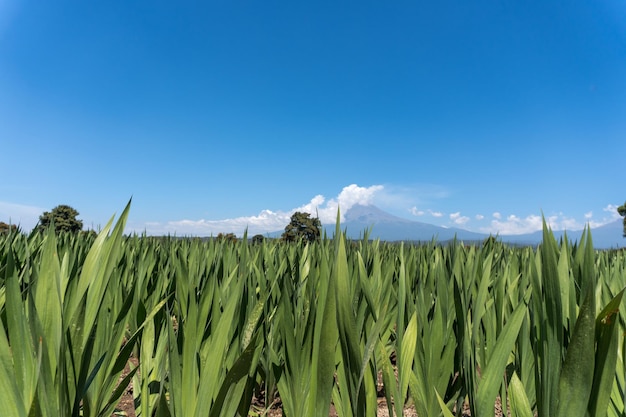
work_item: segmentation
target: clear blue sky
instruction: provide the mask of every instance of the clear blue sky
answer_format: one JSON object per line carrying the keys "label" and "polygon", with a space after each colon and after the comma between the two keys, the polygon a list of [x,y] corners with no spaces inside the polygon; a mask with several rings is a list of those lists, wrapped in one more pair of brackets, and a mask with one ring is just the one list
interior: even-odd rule
{"label": "clear blue sky", "polygon": [[230,1],[58,1],[0,0],[0,220],[33,227],[42,211],[63,203],[75,207],[87,227],[102,225],[133,196],[130,223],[132,230],[186,234],[241,233],[247,223],[252,233],[281,229],[292,210],[317,208],[324,215],[358,202],[370,203],[399,216],[430,223],[479,231],[518,233],[535,230],[542,211],[555,228],[581,229],[587,221],[595,226],[618,218],[614,208],[626,199],[624,169],[626,158],[626,4],[623,0],[573,1],[432,1],[356,2]]}

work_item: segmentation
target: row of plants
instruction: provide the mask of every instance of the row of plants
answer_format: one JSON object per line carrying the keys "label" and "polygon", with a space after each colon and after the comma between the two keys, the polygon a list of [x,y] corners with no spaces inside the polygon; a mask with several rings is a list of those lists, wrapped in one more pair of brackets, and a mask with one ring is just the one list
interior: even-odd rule
{"label": "row of plants", "polygon": [[[465,246],[460,242],[413,246],[364,240],[346,241],[338,225],[334,240],[326,238],[314,243],[269,241],[254,245],[241,241],[161,238],[123,235],[128,206],[115,225],[112,218],[98,236],[35,231],[29,235],[10,233],[0,236],[0,406],[5,416],[110,416],[127,387],[132,384],[137,416],[227,416],[264,414],[276,397],[285,417],[328,416],[331,403],[339,416],[371,416],[377,413],[380,377],[390,415],[401,415],[405,406],[414,406],[419,416],[458,416],[468,406],[473,416],[493,416],[496,401],[508,406],[511,416],[624,416],[626,372],[625,322],[620,310],[626,279],[626,253],[618,251],[594,251],[589,232],[577,243],[557,242],[546,226],[540,248],[513,248],[491,239],[480,245]],[[265,397],[265,407],[252,399]]]}

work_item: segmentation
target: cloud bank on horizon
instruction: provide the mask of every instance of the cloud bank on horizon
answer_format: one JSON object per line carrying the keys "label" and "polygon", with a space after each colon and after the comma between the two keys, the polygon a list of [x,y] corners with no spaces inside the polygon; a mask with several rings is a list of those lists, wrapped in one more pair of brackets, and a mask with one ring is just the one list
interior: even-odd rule
{"label": "cloud bank on horizon", "polygon": [[296,212],[305,212],[319,218],[323,224],[335,224],[337,211],[340,210],[341,221],[345,220],[344,213],[356,204],[365,205],[375,204],[376,193],[381,193],[385,188],[381,185],[374,185],[367,187],[362,187],[352,184],[343,188],[337,197],[327,200],[324,196],[319,194],[315,196],[307,203],[287,211],[274,211],[266,209],[255,216],[246,216],[229,219],[217,220],[188,220],[170,221],[164,224],[155,222],[145,224],[145,229],[148,234],[158,234],[197,235],[201,236],[210,235],[216,235],[220,233],[234,233],[239,236],[243,235],[244,231],[248,229],[248,235],[261,234],[283,230],[290,220],[291,215]]}
{"label": "cloud bank on horizon", "polygon": [[[256,215],[214,220],[202,219],[196,220],[188,219],[154,222],[129,221],[126,231],[154,235],[174,234],[180,236],[214,236],[220,233],[234,233],[240,237],[247,230],[249,236],[280,231],[289,223],[291,215],[297,211],[309,213],[320,218],[322,224],[335,224],[338,209],[341,215],[341,221],[345,221],[345,213],[356,205],[375,205],[410,219],[445,227],[455,227],[488,234],[513,235],[531,233],[542,229],[542,214],[529,214],[525,216],[514,214],[505,215],[497,211],[489,215],[478,213],[469,215],[458,211],[448,212],[415,206],[405,207],[401,205],[416,199],[408,194],[410,190],[381,185],[374,185],[363,187],[356,184],[351,184],[344,187],[337,196],[329,199],[320,194],[314,196],[309,202],[288,210],[275,210],[265,209]],[[602,209],[604,213],[600,219],[595,219],[592,211],[585,213],[582,221],[562,213],[545,216],[547,222],[553,230],[580,230],[587,225],[594,228],[622,218],[616,213],[617,205],[609,204]],[[39,215],[46,210],[36,207],[4,202],[0,202],[0,219],[9,219],[13,224],[18,224],[26,231],[32,229],[37,223]]]}
{"label": "cloud bank on horizon", "polygon": [[[356,205],[374,205],[406,214],[409,218],[446,227],[456,227],[488,234],[513,235],[531,233],[542,229],[542,214],[531,214],[521,217],[515,214],[504,216],[498,212],[492,213],[490,217],[480,213],[470,216],[458,211],[447,213],[439,210],[421,209],[416,206],[408,208],[396,204],[412,200],[405,194],[409,191],[405,189],[400,191],[393,187],[378,185],[363,187],[356,184],[352,184],[343,188],[337,196],[329,199],[319,194],[315,196],[307,203],[286,211],[263,210],[257,215],[218,220],[181,220],[164,223],[146,223],[143,229],[149,234],[167,234],[207,236],[222,233],[234,233],[240,237],[247,228],[249,235],[270,233],[282,230],[289,223],[291,215],[297,211],[309,213],[320,218],[322,224],[334,224],[339,209],[341,221],[345,221],[345,213]],[[593,219],[593,212],[587,212],[583,222],[562,213],[546,216],[546,221],[553,230],[582,230],[587,224],[592,228],[601,226],[620,218],[616,211],[617,205],[609,204],[602,210],[607,213],[600,219]]]}

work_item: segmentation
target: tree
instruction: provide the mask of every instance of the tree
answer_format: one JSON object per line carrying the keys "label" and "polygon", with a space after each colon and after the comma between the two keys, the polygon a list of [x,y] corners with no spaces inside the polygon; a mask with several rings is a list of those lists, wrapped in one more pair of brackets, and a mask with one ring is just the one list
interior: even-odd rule
{"label": "tree", "polygon": [[295,212],[291,217],[290,223],[285,227],[285,231],[282,235],[282,239],[286,241],[297,241],[301,239],[311,242],[320,238],[321,234],[321,223],[319,218],[311,218],[309,213],[299,212]]}
{"label": "tree", "polygon": [[229,233],[223,234],[225,233],[220,233],[216,236],[217,241],[224,241],[230,243],[236,243],[238,240],[235,234],[233,233]]}
{"label": "tree", "polygon": [[261,244],[264,242],[265,238],[262,234],[257,234],[252,237],[252,243],[255,244]]}
{"label": "tree", "polygon": [[0,222],[0,234],[7,234],[13,232],[17,232],[17,226],[13,224],[8,224],[4,222]]}
{"label": "tree", "polygon": [[49,212],[44,212],[39,218],[39,228],[42,230],[46,229],[51,223],[54,223],[56,233],[57,232],[77,232],[81,230],[83,226],[83,222],[77,219],[79,212],[73,208],[67,205],[58,205]]}
{"label": "tree", "polygon": [[617,212],[618,212],[620,216],[624,217],[623,222],[623,237],[626,237],[626,202],[622,205],[617,208]]}

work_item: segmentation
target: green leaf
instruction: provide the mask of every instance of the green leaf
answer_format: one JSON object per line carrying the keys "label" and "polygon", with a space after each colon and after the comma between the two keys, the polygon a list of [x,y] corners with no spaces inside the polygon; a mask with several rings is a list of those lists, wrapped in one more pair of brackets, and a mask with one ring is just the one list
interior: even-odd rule
{"label": "green leaf", "polygon": [[620,320],[619,310],[625,289],[623,289],[609,302],[598,316],[596,320],[596,358],[593,387],[588,409],[591,415],[595,417],[602,417],[606,416],[611,396],[611,392],[615,379],[619,342],[619,329],[618,324]]}
{"label": "green leaf", "polygon": [[[5,282],[6,294],[6,315],[8,331],[8,337],[13,364],[15,380],[23,402],[19,409],[30,410],[32,404],[35,398],[36,388],[38,381],[40,368],[38,360],[38,356],[35,352],[35,348],[29,326],[29,320],[24,309],[26,304],[23,300],[19,286],[17,275],[13,274],[8,276]],[[39,346],[41,350],[41,342]]]}
{"label": "green leaf", "polygon": [[45,345],[48,351],[46,356],[50,365],[50,369],[56,370],[61,346],[62,331],[61,280],[61,269],[57,252],[57,244],[54,232],[52,228],[48,228],[44,239],[38,278],[36,282],[35,305],[43,333],[42,335],[45,340]]}
{"label": "green leaf", "polygon": [[[334,382],[335,364],[335,353],[339,337],[339,331],[337,314],[337,278],[335,269],[331,271],[325,246],[324,250],[320,248],[320,256],[319,297],[315,315],[314,334],[311,369],[311,400],[308,404],[307,413],[318,417],[328,417]],[[340,215],[338,210],[335,237],[338,238],[341,234],[339,225]]]}
{"label": "green leaf", "polygon": [[508,361],[526,314],[526,303],[520,303],[512,313],[497,340],[488,364],[483,370],[483,374],[480,381],[476,397],[476,406],[478,411],[478,415],[483,416],[494,415],[494,405],[499,388],[501,386]]}
{"label": "green leaf", "polygon": [[417,340],[418,325],[417,320],[417,314],[414,312],[410,319],[403,337],[401,349],[399,353],[399,358],[398,371],[400,382],[400,393],[401,397],[395,399],[395,402],[401,402],[402,407],[407,394],[410,378],[410,374],[412,371],[412,364],[414,359]]}
{"label": "green leaf", "polygon": [[[20,388],[18,385],[12,350],[5,332],[4,326],[0,326],[0,401],[3,411],[7,417],[25,417],[27,413],[22,396]],[[15,266],[13,251],[9,249],[7,253],[4,275],[4,283],[17,279],[17,271],[14,272]],[[21,297],[18,292],[10,291],[7,297],[13,297],[18,296],[21,303]],[[19,350],[19,340],[15,339],[13,350]],[[20,311],[8,311],[7,314],[16,314],[20,315]],[[11,303],[13,309],[17,303]]]}
{"label": "green leaf", "polygon": [[454,417],[454,416],[445,403],[441,397],[437,390],[435,390],[435,393],[438,401],[441,408],[442,413],[444,417]]}
{"label": "green leaf", "polygon": [[514,372],[510,381],[508,391],[509,396],[511,417],[533,417],[533,412],[524,387],[522,383],[515,372]]}
{"label": "green leaf", "polygon": [[591,308],[593,295],[593,291],[588,291],[587,296],[580,308],[579,314],[567,352],[566,358],[563,364],[559,381],[559,390],[558,417],[585,417],[592,389],[595,359],[595,315]]}
{"label": "green leaf", "polygon": [[0,328],[0,403],[2,406],[3,414],[8,417],[25,417],[27,414],[19,388],[16,382],[16,378],[10,347],[3,328]]}
{"label": "green leaf", "polygon": [[221,384],[219,392],[212,407],[209,417],[230,416],[235,414],[239,404],[244,387],[240,383],[242,380],[245,384],[245,379],[250,372],[253,361],[258,346],[257,337],[254,336],[244,351],[236,361],[228,372],[224,380]]}

